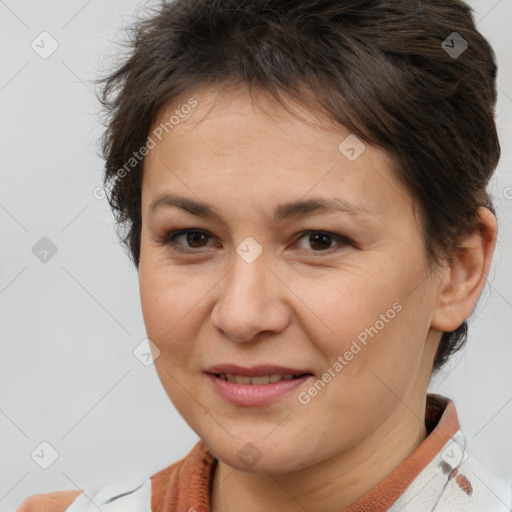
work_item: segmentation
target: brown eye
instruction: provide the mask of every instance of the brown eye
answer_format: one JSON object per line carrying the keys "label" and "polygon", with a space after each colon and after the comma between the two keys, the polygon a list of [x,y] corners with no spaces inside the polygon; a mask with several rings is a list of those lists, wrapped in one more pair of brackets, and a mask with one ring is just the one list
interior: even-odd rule
{"label": "brown eye", "polygon": [[333,240],[333,238],[329,234],[320,233],[316,234],[309,234],[309,242],[314,250],[318,250],[329,249]]}
{"label": "brown eye", "polygon": [[[160,242],[164,245],[169,246],[174,250],[187,252],[187,249],[199,249],[207,246],[208,239],[212,237],[205,232],[191,229],[185,229],[183,230],[175,231],[170,233]],[[177,243],[176,241],[181,239],[184,243]]]}
{"label": "brown eye", "polygon": [[202,242],[204,242],[207,237],[208,236],[201,232],[190,231],[192,232],[189,232],[184,235],[187,242],[192,247],[203,247]]}
{"label": "brown eye", "polygon": [[306,247],[300,247],[303,249],[315,252],[325,252],[333,247],[333,242],[342,246],[351,243],[346,237],[333,233],[317,231],[309,231],[311,232],[304,233],[299,240],[306,239]]}
{"label": "brown eye", "polygon": [[[182,229],[182,230],[171,232],[164,239],[159,241],[162,245],[169,246],[173,251],[194,253],[194,249],[200,249],[208,247],[208,240],[213,237],[204,231],[193,229]],[[310,231],[302,234],[298,241],[306,240],[306,243],[299,249],[318,253],[327,252],[337,246],[343,247],[352,243],[347,237],[334,233],[318,231]]]}

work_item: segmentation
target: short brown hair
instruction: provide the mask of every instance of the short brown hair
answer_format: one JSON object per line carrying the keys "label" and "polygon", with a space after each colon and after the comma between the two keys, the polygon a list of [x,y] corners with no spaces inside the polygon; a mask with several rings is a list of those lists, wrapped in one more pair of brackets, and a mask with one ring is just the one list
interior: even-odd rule
{"label": "short brown hair", "polygon": [[[326,115],[367,142],[385,149],[393,158],[396,174],[409,189],[419,208],[426,251],[432,264],[453,256],[464,236],[479,228],[476,213],[481,205],[496,213],[486,189],[501,153],[494,118],[497,67],[493,50],[475,26],[471,9],[461,0],[175,0],[161,3],[150,16],[139,21],[130,29],[129,54],[117,69],[98,82],[102,85],[100,97],[107,121],[101,147],[106,161],[104,185],[111,192],[108,199],[118,225],[120,238],[138,270],[140,258],[142,157],[127,172],[126,164],[146,142],[153,122],[164,106],[197,87],[212,85],[244,85],[268,92],[284,106],[286,97]],[[434,363],[435,372],[467,341],[466,320],[454,331],[443,334]]]}

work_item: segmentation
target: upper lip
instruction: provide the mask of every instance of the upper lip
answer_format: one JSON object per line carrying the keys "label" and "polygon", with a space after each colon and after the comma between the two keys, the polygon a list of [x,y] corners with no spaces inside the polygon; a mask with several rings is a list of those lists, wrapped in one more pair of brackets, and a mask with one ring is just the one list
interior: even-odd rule
{"label": "upper lip", "polygon": [[244,367],[234,364],[221,364],[210,367],[206,371],[206,373],[217,374],[230,374],[253,377],[270,375],[274,374],[278,374],[282,375],[287,374],[300,375],[313,373],[307,369],[294,368],[272,365],[261,365],[250,367]]}

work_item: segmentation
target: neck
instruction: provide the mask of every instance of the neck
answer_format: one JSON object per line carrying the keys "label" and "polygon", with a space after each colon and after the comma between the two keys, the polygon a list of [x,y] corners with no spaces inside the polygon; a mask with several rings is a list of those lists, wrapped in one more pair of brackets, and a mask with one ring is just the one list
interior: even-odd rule
{"label": "neck", "polygon": [[282,512],[295,512],[299,510],[314,510],[318,512],[327,512],[345,509],[375,487],[402,463],[427,437],[425,422],[425,401],[412,410],[399,402],[385,423],[381,424],[377,430],[353,447],[317,464],[292,473],[280,474],[256,474],[236,470],[218,460],[214,473],[212,489],[212,512],[235,512],[239,510],[251,510],[251,512],[267,512],[275,510]]}

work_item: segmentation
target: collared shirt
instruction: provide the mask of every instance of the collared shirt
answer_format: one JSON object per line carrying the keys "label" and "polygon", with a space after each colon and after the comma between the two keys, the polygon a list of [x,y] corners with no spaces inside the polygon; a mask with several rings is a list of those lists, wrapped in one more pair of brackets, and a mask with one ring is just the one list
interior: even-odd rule
{"label": "collared shirt", "polygon": [[[347,508],[345,512],[508,512],[512,512],[512,485],[490,473],[466,450],[466,442],[460,428],[455,407],[452,401],[439,395],[427,394],[426,424],[428,436],[405,461],[374,488]],[[100,510],[104,512],[211,512],[211,489],[214,471],[217,461],[200,440],[185,457],[149,477],[143,482],[119,481],[99,488],[38,495],[30,504],[35,508],[21,506],[16,512],[96,512]]]}

